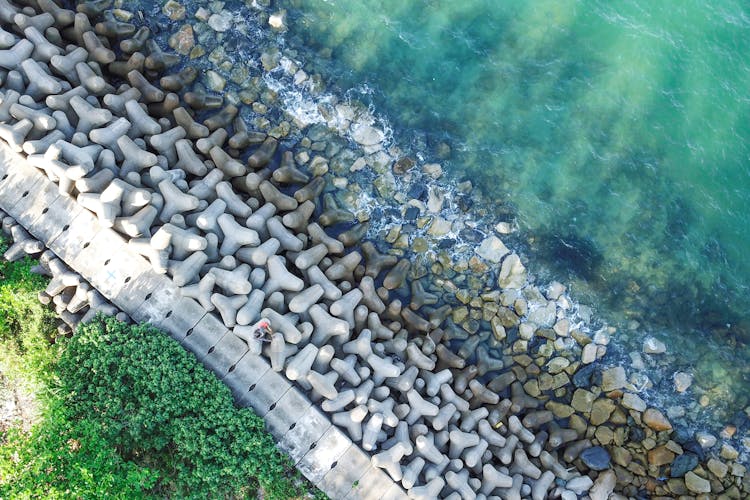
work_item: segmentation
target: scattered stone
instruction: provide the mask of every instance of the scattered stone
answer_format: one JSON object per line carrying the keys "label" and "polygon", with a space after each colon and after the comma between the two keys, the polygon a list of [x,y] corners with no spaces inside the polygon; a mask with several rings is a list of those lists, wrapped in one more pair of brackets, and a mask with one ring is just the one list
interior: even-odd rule
{"label": "scattered stone", "polygon": [[195,44],[193,29],[190,25],[185,25],[173,35],[169,38],[169,46],[181,55],[188,55]]}
{"label": "scattered stone", "polygon": [[363,146],[374,146],[383,142],[385,138],[384,132],[370,125],[360,123],[356,123],[351,125],[351,132],[353,140]]}
{"label": "scattered stone", "polygon": [[543,307],[539,307],[530,312],[527,319],[542,328],[549,328],[554,324],[556,317],[556,306],[554,302],[550,301]]}
{"label": "scattered stone", "polygon": [[625,371],[623,367],[619,366],[604,371],[602,374],[602,380],[601,387],[603,391],[608,392],[614,390],[620,389],[625,387],[627,380]]}
{"label": "scattered stone", "polygon": [[268,22],[270,27],[276,31],[286,31],[287,27],[286,23],[287,11],[284,9],[280,11],[269,16]]}
{"label": "scattered stone", "polygon": [[451,231],[451,223],[441,217],[435,217],[432,222],[428,230],[428,234],[435,236],[443,236],[447,234]]}
{"label": "scattered stone", "polygon": [[623,394],[622,403],[623,407],[636,411],[641,412],[645,411],[647,407],[646,403],[636,394],[627,392]]}
{"label": "scattered stone", "polygon": [[663,431],[667,431],[672,430],[672,425],[667,419],[660,411],[653,408],[648,408],[643,414],[642,418],[644,423],[649,427],[654,430],[658,432]]}
{"label": "scattered stone", "polygon": [[691,386],[693,379],[692,375],[688,373],[684,372],[676,372],[673,376],[674,383],[675,389],[678,393],[683,393]]}
{"label": "scattered stone", "polygon": [[650,465],[659,466],[665,465],[670,463],[675,459],[675,454],[664,446],[658,446],[648,452],[648,461]]}
{"label": "scattered stone", "polygon": [[427,209],[432,213],[438,213],[442,210],[445,199],[445,195],[441,192],[439,188],[431,187],[428,192]]}
{"label": "scattered stone", "polygon": [[203,7],[201,7],[196,10],[195,18],[203,22],[207,22],[211,15],[210,11]]}
{"label": "scattered stone", "polygon": [[727,474],[729,469],[727,465],[711,457],[706,464],[708,469],[716,476],[720,479],[723,479]]}
{"label": "scattered stone", "polygon": [[583,347],[581,361],[584,364],[589,364],[594,362],[597,358],[597,345],[593,344],[588,344]]}
{"label": "scattered stone", "polygon": [[583,413],[588,413],[591,411],[593,403],[596,397],[593,393],[584,389],[577,389],[574,393],[571,402],[571,406],[577,411]]}
{"label": "scattered stone", "polygon": [[499,223],[495,225],[495,231],[503,235],[509,234],[513,232],[513,228],[511,223],[507,222],[499,222]]}
{"label": "scattered stone", "polygon": [[517,254],[513,253],[504,258],[498,278],[498,285],[504,289],[518,289],[522,287],[526,280],[526,270]]}
{"label": "scattered stone", "polygon": [[208,20],[208,24],[214,31],[219,32],[224,32],[230,29],[232,24],[232,18],[229,12],[224,11],[218,14],[212,14]]}
{"label": "scattered stone", "polygon": [[685,484],[688,490],[694,493],[698,493],[698,494],[711,492],[711,486],[709,481],[699,476],[692,471],[685,474]]}
{"label": "scattered stone", "polygon": [[403,175],[414,167],[416,163],[414,159],[410,157],[403,157],[394,162],[392,169],[394,173],[399,175]]}
{"label": "scattered stone", "polygon": [[727,460],[735,460],[738,458],[739,454],[738,450],[731,445],[727,443],[723,443],[721,448],[720,455],[723,458]]}
{"label": "scattered stone", "polygon": [[666,346],[664,343],[653,337],[649,337],[644,340],[643,347],[643,352],[647,354],[661,354],[666,352]]}
{"label": "scattered stone", "polygon": [[600,446],[594,446],[581,452],[580,457],[586,466],[591,469],[597,471],[602,471],[608,469],[610,466],[610,456],[607,450]]}
{"label": "scattered stone", "polygon": [[431,163],[423,165],[422,169],[423,173],[433,179],[437,179],[442,176],[443,172],[441,165],[436,163]]}
{"label": "scattered stone", "polygon": [[603,399],[599,398],[594,402],[591,409],[590,422],[593,425],[598,426],[608,421],[616,407],[613,401],[609,399]]}
{"label": "scattered stone", "polygon": [[695,438],[699,445],[704,449],[708,449],[714,446],[717,442],[717,438],[711,434],[704,432],[698,432],[695,434]]}
{"label": "scattered stone", "polygon": [[686,473],[694,469],[698,466],[699,460],[698,456],[692,453],[685,453],[685,454],[678,456],[673,462],[671,467],[670,476],[674,478],[684,477]]}
{"label": "scattered stone", "polygon": [[490,236],[485,238],[476,250],[476,253],[481,257],[491,262],[496,263],[501,262],[502,258],[510,252],[501,240],[495,236]]}
{"label": "scattered stone", "polygon": [[216,72],[209,69],[206,73],[207,83],[207,87],[211,90],[217,92],[222,92],[226,84],[226,80],[220,75]]}
{"label": "scattered stone", "polygon": [[185,18],[186,12],[185,7],[178,2],[174,0],[170,0],[162,7],[162,12],[172,20],[175,21],[181,20]]}

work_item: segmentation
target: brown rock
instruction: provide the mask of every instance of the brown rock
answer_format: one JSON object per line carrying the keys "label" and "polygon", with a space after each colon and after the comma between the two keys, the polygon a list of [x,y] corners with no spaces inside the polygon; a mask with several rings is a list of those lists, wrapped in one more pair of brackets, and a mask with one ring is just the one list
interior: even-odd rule
{"label": "brown rock", "polygon": [[415,166],[415,160],[409,157],[403,157],[394,163],[393,168],[393,172],[400,175],[405,173],[409,170]]}
{"label": "brown rock", "polygon": [[593,403],[596,397],[594,394],[590,392],[583,389],[577,389],[574,394],[571,402],[571,406],[581,413],[587,413],[591,411]]}
{"label": "brown rock", "polygon": [[195,44],[193,29],[190,25],[184,25],[180,30],[170,37],[169,42],[170,47],[174,49],[178,53],[184,55],[188,55]]}
{"label": "brown rock", "polygon": [[650,465],[659,466],[669,464],[675,459],[675,454],[664,446],[660,446],[653,449],[648,452],[648,460]]}
{"label": "brown rock", "polygon": [[672,425],[664,415],[658,410],[652,408],[648,408],[643,414],[643,422],[649,427],[657,432],[662,431],[667,431],[672,430]]}
{"label": "brown rock", "polygon": [[608,399],[599,399],[594,402],[592,406],[590,420],[592,425],[598,426],[608,421],[615,408],[615,403]]}

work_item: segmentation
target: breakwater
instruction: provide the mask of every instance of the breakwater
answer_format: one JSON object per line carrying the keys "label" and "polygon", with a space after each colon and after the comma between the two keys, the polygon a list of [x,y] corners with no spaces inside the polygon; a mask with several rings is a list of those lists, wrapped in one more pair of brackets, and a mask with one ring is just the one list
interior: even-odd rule
{"label": "breakwater", "polygon": [[[673,436],[671,424],[658,409],[646,407],[623,368],[603,364],[610,335],[604,330],[589,334],[572,315],[572,304],[560,283],[541,288],[530,282],[521,258],[494,235],[482,239],[471,265],[487,273],[488,279],[452,292],[459,303],[442,305],[418,266],[402,250],[364,239],[367,227],[335,201],[326,158],[311,162],[307,150],[326,151],[319,129],[292,143],[290,121],[252,131],[238,116],[239,108],[190,85],[198,75],[189,69],[157,78],[176,58],[147,43],[148,32],[112,19],[96,23],[97,4],[81,4],[78,15],[45,2],[42,15],[7,4],[1,15],[10,36],[0,65],[8,70],[0,110],[8,113],[0,133],[9,146],[27,155],[27,161],[57,183],[57,199],[92,212],[84,216],[128,240],[85,238],[86,223],[81,237],[60,240],[58,252],[71,255],[106,287],[106,272],[119,244],[147,258],[153,273],[169,276],[176,293],[143,292],[143,301],[162,297],[161,312],[179,323],[187,346],[209,359],[249,352],[268,356],[272,373],[282,373],[331,416],[331,420],[372,455],[370,462],[404,486],[412,497],[492,495],[570,498],[588,491],[592,498],[605,498],[618,486],[630,496],[652,487],[655,492],[740,491],[742,467],[706,472],[699,463],[713,444],[709,437]],[[362,162],[382,161],[395,172],[414,170],[414,162],[390,162],[383,150],[386,133],[353,108],[346,128],[365,151]],[[7,174],[0,187],[19,199],[18,210],[34,185]],[[453,224],[437,216],[429,222],[434,237],[447,234]],[[730,444],[721,449],[725,460],[737,458]],[[648,482],[670,469],[671,481]],[[138,294],[125,293],[122,300],[138,300]],[[214,311],[204,317],[196,309]]]}

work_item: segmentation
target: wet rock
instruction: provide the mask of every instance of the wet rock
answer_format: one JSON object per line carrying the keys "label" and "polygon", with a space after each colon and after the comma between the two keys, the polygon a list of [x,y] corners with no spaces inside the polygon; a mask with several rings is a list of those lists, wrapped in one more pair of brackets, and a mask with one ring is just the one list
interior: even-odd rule
{"label": "wet rock", "polygon": [[698,494],[711,492],[711,486],[709,481],[699,476],[692,471],[685,474],[685,484],[688,490],[694,493],[698,493]]}
{"label": "wet rock", "polygon": [[615,409],[615,405],[613,401],[609,399],[597,399],[592,406],[590,418],[591,424],[597,426],[607,422]]}
{"label": "wet rock", "polygon": [[699,464],[699,457],[692,453],[685,453],[685,454],[678,456],[672,463],[670,474],[672,478],[684,477],[686,473],[694,469]]}
{"label": "wet rock", "polygon": [[727,465],[711,457],[706,464],[708,469],[716,476],[720,479],[723,479],[727,474],[729,469]]}
{"label": "wet rock", "polygon": [[649,337],[644,340],[643,347],[643,352],[647,354],[661,354],[666,352],[666,346],[664,343],[653,337]]}
{"label": "wet rock", "polygon": [[485,238],[476,250],[477,254],[484,259],[494,263],[498,263],[502,261],[503,257],[510,253],[510,252],[500,239],[495,236],[490,236]]}
{"label": "wet rock", "polygon": [[650,465],[659,466],[665,465],[670,463],[675,459],[675,454],[664,446],[660,446],[653,449],[648,452],[648,461]]}
{"label": "wet rock", "polygon": [[622,399],[622,404],[625,408],[641,412],[645,411],[647,407],[645,402],[637,395],[633,393],[625,392]]}
{"label": "wet rock", "polygon": [[230,29],[232,24],[232,15],[228,12],[225,11],[218,14],[214,14],[210,16],[208,20],[208,24],[214,31],[219,32],[224,32]]}
{"label": "wet rock", "polygon": [[522,287],[526,280],[526,270],[517,254],[513,253],[504,258],[498,278],[498,285],[504,289],[517,289]]}
{"label": "wet rock", "polygon": [[678,393],[683,393],[691,386],[693,379],[692,375],[688,373],[684,372],[676,372],[673,376],[674,383],[675,389]]}
{"label": "wet rock", "polygon": [[365,146],[374,146],[383,142],[385,138],[384,132],[370,125],[360,123],[352,124],[351,131],[353,140],[359,144]]}
{"label": "wet rock", "polygon": [[543,307],[539,307],[533,310],[529,313],[528,320],[542,328],[549,328],[554,324],[556,317],[556,306],[554,302],[550,301]]}
{"label": "wet rock", "polygon": [[672,430],[672,425],[667,419],[660,411],[653,408],[648,408],[643,414],[642,418],[644,423],[649,427],[657,432],[662,431],[667,431]]}
{"label": "wet rock", "polygon": [[738,450],[732,446],[726,443],[725,442],[722,446],[720,453],[721,458],[728,460],[734,460],[738,458],[739,454]]}
{"label": "wet rock", "polygon": [[596,370],[595,365],[588,365],[581,368],[574,374],[573,379],[573,384],[577,387],[582,388],[591,386],[592,382],[592,378]]}
{"label": "wet rock", "polygon": [[717,442],[717,438],[709,433],[703,432],[698,432],[695,436],[696,440],[700,446],[704,449],[708,449],[714,446]]}
{"label": "wet rock", "polygon": [[435,236],[443,236],[447,234],[451,231],[451,223],[441,217],[435,217],[432,222],[428,230],[428,234]]}
{"label": "wet rock", "polygon": [[619,366],[604,371],[602,374],[602,380],[601,387],[603,391],[607,392],[625,387],[627,380],[624,368]]}
{"label": "wet rock", "polygon": [[189,25],[184,25],[180,30],[170,37],[168,45],[178,53],[184,55],[188,55],[195,44],[195,41],[192,27]]}
{"label": "wet rock", "polygon": [[610,467],[610,456],[606,449],[600,446],[594,446],[581,452],[580,457],[586,466],[595,471],[603,471]]}
{"label": "wet rock", "polygon": [[584,413],[590,412],[594,401],[596,397],[593,393],[584,389],[577,389],[574,394],[571,402],[571,406],[579,412]]}
{"label": "wet rock", "polygon": [[169,0],[162,9],[162,12],[172,20],[175,21],[179,20],[184,19],[186,15],[186,11],[185,7],[178,2],[173,0]]}
{"label": "wet rock", "polygon": [[402,157],[394,163],[392,168],[394,173],[399,175],[403,175],[414,167],[416,163],[414,159],[410,157]]}
{"label": "wet rock", "polygon": [[286,22],[287,14],[287,10],[282,10],[269,16],[268,23],[271,28],[276,31],[285,31],[287,28]]}
{"label": "wet rock", "polygon": [[443,172],[441,165],[434,163],[429,164],[425,164],[422,168],[422,172],[433,179],[437,179],[442,176]]}

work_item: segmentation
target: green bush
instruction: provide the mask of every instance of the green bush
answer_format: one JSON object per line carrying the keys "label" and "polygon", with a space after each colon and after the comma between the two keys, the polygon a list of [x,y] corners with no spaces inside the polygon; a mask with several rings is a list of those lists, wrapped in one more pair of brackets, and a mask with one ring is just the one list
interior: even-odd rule
{"label": "green bush", "polygon": [[65,403],[73,418],[89,418],[100,423],[99,433],[116,448],[125,460],[131,460],[159,471],[161,476],[155,491],[161,495],[175,495],[181,497],[211,498],[250,494],[260,484],[268,498],[284,499],[300,495],[300,490],[295,486],[298,476],[288,459],[277,450],[271,436],[265,431],[263,421],[249,409],[238,409],[233,404],[230,391],[171,338],[150,326],[129,326],[111,318],[99,317],[90,323],[80,326],[61,357],[58,367],[61,387],[66,395]]}
{"label": "green bush", "polygon": [[[258,486],[262,487],[264,497],[282,499],[297,497],[314,488],[300,478],[288,459],[277,450],[261,419],[249,409],[238,409],[234,405],[230,391],[174,340],[150,326],[128,326],[111,318],[99,317],[87,325],[81,325],[71,339],[55,339],[54,313],[37,301],[37,293],[45,288],[47,279],[31,274],[31,259],[8,264],[0,258],[0,385],[22,386],[26,393],[34,394],[42,415],[28,432],[18,427],[0,431],[0,498],[230,498],[255,496]],[[0,233],[0,254],[8,246]],[[314,498],[326,498],[316,489]]]}

